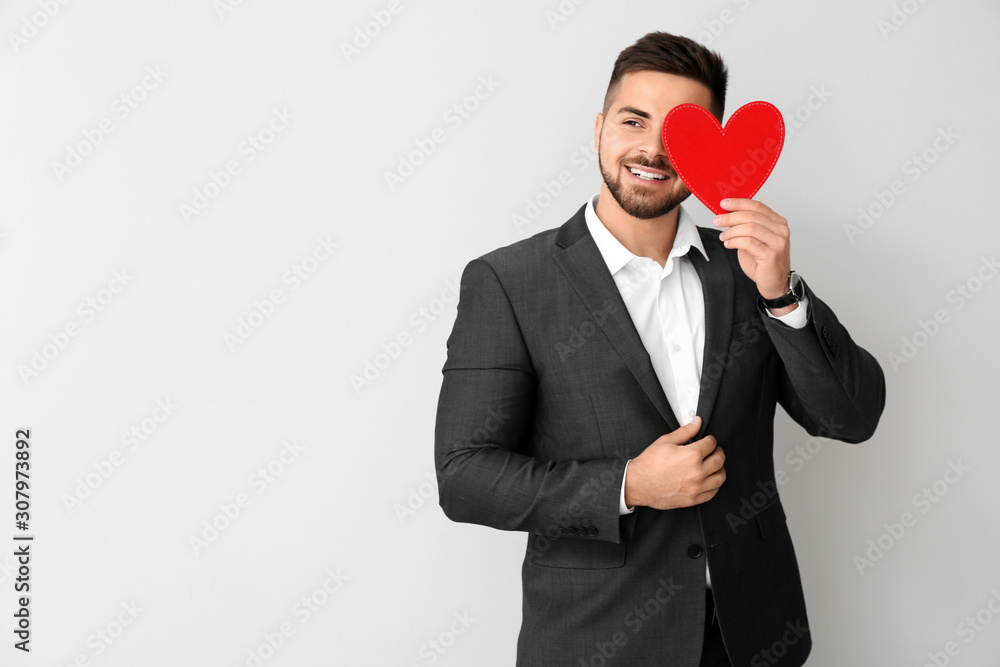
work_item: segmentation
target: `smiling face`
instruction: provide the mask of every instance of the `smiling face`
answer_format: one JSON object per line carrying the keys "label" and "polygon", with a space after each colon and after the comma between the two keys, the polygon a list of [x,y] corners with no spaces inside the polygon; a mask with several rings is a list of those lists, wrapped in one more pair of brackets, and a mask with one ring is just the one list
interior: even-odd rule
{"label": "smiling face", "polygon": [[650,70],[639,70],[626,73],[619,82],[606,111],[598,114],[595,126],[595,141],[597,145],[599,166],[607,188],[614,199],[625,213],[639,219],[650,219],[666,215],[691,194],[675,173],[667,158],[662,138],[662,127],[666,115],[678,104],[692,103],[711,110],[713,101],[709,88],[703,84],[687,77]]}

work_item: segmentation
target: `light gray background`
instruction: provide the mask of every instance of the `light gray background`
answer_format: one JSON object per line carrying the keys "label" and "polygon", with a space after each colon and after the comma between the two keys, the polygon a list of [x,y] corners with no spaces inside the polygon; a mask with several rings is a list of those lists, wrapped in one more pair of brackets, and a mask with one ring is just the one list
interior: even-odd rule
{"label": "light gray background", "polygon": [[[992,0],[821,3],[768,0],[693,2],[399,2],[390,23],[350,58],[342,51],[388,3],[232,2],[231,13],[210,0],[59,2],[16,0],[0,6],[0,172],[4,194],[0,225],[0,452],[0,516],[6,517],[0,560],[1,663],[31,665],[252,665],[254,653],[267,665],[512,665],[520,614],[519,570],[525,536],[447,521],[431,483],[434,415],[460,271],[474,257],[565,221],[600,185],[596,164],[586,161],[594,123],[616,53],[652,29],[691,35],[721,52],[732,70],[727,112],[758,98],[776,104],[792,128],[774,174],[757,196],[791,221],[793,265],[885,368],[889,400],[876,436],[860,447],[814,439],[780,413],[775,455],[815,636],[810,666],[923,665],[954,641],[948,665],[997,665],[1000,643],[1000,558],[995,520],[999,282],[989,264],[1000,242],[995,220],[1000,7]],[[15,428],[32,428],[33,652],[13,651],[13,461]],[[275,288],[285,299],[246,342],[230,350],[223,338]],[[203,212],[186,222],[179,210],[232,159],[241,169]],[[445,140],[394,190],[384,176],[439,127]],[[61,181],[53,168],[106,117],[114,129]],[[195,552],[189,541],[242,493],[251,501],[207,547]],[[312,254],[320,237],[339,245],[297,290],[282,275]],[[72,322],[80,329],[27,383],[17,371]],[[295,116],[251,162],[240,143],[267,127],[276,108]],[[845,230],[897,180],[903,192],[860,236]],[[98,488],[72,510],[65,502],[89,476]],[[145,426],[150,435],[133,452],[122,440],[123,432]],[[88,322],[77,304],[110,297],[102,312]],[[146,98],[123,119],[114,110],[121,95]],[[545,186],[565,169],[572,182],[547,200]],[[369,386],[351,386],[369,362],[382,367]],[[159,398],[178,406],[161,424],[151,420]],[[281,474],[263,488],[250,477],[269,464]],[[122,269],[133,278],[117,294],[102,291]],[[935,161],[915,179],[909,159],[925,153]],[[148,67],[166,74],[154,88],[139,91]],[[879,541],[890,548],[869,566],[857,564]],[[530,200],[544,205],[540,216],[518,228]],[[685,204],[702,225],[711,217],[693,197]],[[889,529],[906,511],[914,518],[897,539]],[[394,358],[378,356],[402,334],[407,343]],[[457,124],[448,109],[465,103],[476,108]],[[951,464],[970,468],[952,484],[942,481]],[[302,451],[274,464],[290,439]],[[920,347],[896,367],[906,339]],[[956,298],[955,285],[968,283],[974,298]],[[962,624],[979,613],[980,631]],[[919,500],[926,486],[938,501]]]}

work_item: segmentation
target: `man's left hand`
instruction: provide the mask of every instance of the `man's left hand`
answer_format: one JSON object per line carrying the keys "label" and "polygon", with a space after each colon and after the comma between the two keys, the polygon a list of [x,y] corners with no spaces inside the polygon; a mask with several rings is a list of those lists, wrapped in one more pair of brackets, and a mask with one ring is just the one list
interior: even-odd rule
{"label": "man's left hand", "polygon": [[759,201],[745,198],[723,199],[720,206],[730,212],[715,217],[713,224],[719,227],[728,227],[720,236],[726,248],[737,249],[739,264],[746,275],[756,283],[759,293],[766,299],[775,299],[787,293],[790,264],[790,234],[787,220]]}

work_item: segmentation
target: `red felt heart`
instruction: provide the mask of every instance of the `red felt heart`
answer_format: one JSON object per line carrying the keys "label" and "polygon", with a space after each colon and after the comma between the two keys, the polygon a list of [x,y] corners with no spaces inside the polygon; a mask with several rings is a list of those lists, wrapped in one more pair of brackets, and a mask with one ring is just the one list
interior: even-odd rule
{"label": "red felt heart", "polygon": [[716,214],[727,213],[718,205],[725,197],[752,198],[768,178],[781,152],[784,138],[784,125],[782,115],[774,105],[763,101],[755,101],[742,106],[733,113],[724,128],[710,112],[698,105],[686,104],[678,105],[669,112],[664,121],[662,135],[668,157],[675,171],[691,192]]}

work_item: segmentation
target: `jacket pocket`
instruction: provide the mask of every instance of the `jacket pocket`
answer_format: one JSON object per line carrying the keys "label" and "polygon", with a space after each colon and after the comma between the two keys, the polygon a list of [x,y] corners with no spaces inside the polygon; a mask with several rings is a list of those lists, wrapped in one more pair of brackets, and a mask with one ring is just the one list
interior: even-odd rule
{"label": "jacket pocket", "polygon": [[531,534],[529,541],[529,559],[532,564],[547,567],[577,569],[601,569],[618,568],[624,565],[627,547],[625,542],[615,543],[604,541],[570,538],[549,538],[543,535]]}
{"label": "jacket pocket", "polygon": [[755,516],[756,521],[762,538],[767,539],[772,537],[780,532],[787,529],[786,522],[786,517],[779,499],[775,499],[772,503],[761,509]]}

